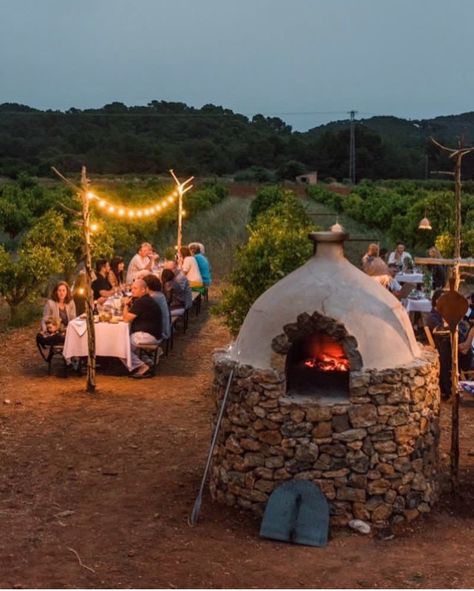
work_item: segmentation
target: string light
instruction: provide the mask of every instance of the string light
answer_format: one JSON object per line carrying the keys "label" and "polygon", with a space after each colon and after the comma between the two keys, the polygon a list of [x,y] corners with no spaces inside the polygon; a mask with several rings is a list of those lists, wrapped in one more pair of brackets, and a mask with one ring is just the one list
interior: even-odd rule
{"label": "string light", "polygon": [[92,223],[90,226],[90,230],[91,232],[95,232],[97,231],[99,227],[97,223]]}
{"label": "string light", "polygon": [[189,179],[181,184],[178,190],[176,190],[149,206],[143,206],[139,208],[132,208],[126,207],[120,204],[115,204],[102,197],[97,196],[93,191],[87,191],[87,198],[92,202],[96,202],[98,207],[107,213],[113,215],[117,215],[118,217],[131,219],[138,218],[149,217],[164,211],[170,205],[174,203],[179,195],[179,189],[183,195],[188,190],[193,186],[188,184],[193,179]]}

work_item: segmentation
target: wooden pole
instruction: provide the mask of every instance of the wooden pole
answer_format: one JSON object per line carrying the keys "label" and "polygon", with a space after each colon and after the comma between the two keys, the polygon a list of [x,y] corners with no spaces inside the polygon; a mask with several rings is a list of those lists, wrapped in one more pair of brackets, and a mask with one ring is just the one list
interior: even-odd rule
{"label": "wooden pole", "polygon": [[[458,325],[451,332],[451,348],[452,352],[451,385],[452,416],[451,425],[451,446],[450,455],[451,481],[453,492],[457,493],[459,484],[459,376],[458,356],[459,342]],[[472,152],[474,148],[463,148],[460,144],[458,149],[451,149],[444,146],[432,138],[432,142],[438,147],[449,155],[455,161],[454,172],[454,178],[455,208],[454,262],[453,269],[454,290],[458,292],[460,280],[461,250],[461,198],[462,182],[461,177],[462,157]]]}
{"label": "wooden pole", "polygon": [[82,205],[82,220],[84,247],[84,258],[86,274],[86,320],[88,340],[87,382],[87,392],[91,393],[95,392],[96,386],[96,366],[95,343],[95,327],[93,319],[93,300],[91,284],[92,282],[92,264],[90,234],[90,215],[88,194],[88,180],[86,174],[86,168],[82,166],[81,177],[81,186],[80,197]]}
{"label": "wooden pole", "polygon": [[180,184],[178,187],[178,222],[177,243],[177,247],[178,255],[180,255],[180,251],[182,244],[182,221],[183,213],[182,215],[183,209],[183,194],[182,187]]}
{"label": "wooden pole", "polygon": [[191,177],[182,183],[179,180],[172,169],[169,171],[177,186],[178,196],[178,219],[177,242],[177,248],[178,256],[180,256],[180,251],[182,244],[182,230],[183,208],[183,195],[193,187],[189,184],[195,177]]}

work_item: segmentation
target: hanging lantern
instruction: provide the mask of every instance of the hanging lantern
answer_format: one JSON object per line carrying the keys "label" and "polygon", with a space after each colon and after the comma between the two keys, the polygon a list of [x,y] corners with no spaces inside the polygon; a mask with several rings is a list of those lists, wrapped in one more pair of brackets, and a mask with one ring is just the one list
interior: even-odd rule
{"label": "hanging lantern", "polygon": [[420,221],[418,228],[420,230],[432,230],[432,228],[431,224],[429,220],[426,216]]}

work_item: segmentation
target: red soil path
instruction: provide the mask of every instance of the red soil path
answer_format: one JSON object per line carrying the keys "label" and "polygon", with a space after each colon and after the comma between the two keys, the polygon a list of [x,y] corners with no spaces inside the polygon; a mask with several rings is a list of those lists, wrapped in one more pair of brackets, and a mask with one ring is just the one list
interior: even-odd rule
{"label": "red soil path", "polygon": [[[199,486],[210,438],[212,349],[228,342],[228,333],[204,312],[197,320],[193,318],[187,334],[176,337],[175,349],[152,380],[131,380],[112,371],[98,373],[98,394],[91,396],[84,392],[84,378],[57,375],[47,378],[45,366],[33,348],[34,327],[7,333],[0,345],[0,587],[41,588],[314,587],[474,587],[474,567],[471,556],[474,545],[474,460],[468,454],[474,433],[473,408],[462,408],[462,497],[455,503],[444,497],[433,514],[398,529],[392,542],[335,529],[327,547],[318,549],[265,541],[258,537],[259,523],[252,516],[213,504],[206,493],[199,525],[191,529],[186,522]],[[444,407],[446,425],[450,407]],[[449,433],[443,432],[443,445]]]}

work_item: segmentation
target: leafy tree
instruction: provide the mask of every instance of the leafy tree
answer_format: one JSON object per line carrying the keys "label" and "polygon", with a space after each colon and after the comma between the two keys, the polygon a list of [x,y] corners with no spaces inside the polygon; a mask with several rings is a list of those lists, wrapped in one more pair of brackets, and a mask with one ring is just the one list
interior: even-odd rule
{"label": "leafy tree", "polygon": [[50,276],[61,272],[63,267],[60,255],[55,251],[48,247],[37,245],[21,248],[16,256],[5,251],[4,247],[0,245],[0,293],[9,305],[13,317],[19,305],[27,299],[31,301],[40,294]]}
{"label": "leafy tree", "polygon": [[249,211],[250,223],[254,222],[261,213],[282,202],[293,193],[286,190],[279,186],[273,185],[275,186],[268,186],[261,189],[257,192],[256,196],[252,202]]}
{"label": "leafy tree", "polygon": [[216,311],[223,316],[225,323],[233,334],[237,333],[248,311],[255,300],[266,290],[283,277],[305,262],[311,255],[312,247],[307,238],[308,232],[314,229],[303,205],[294,196],[286,194],[281,201],[260,214],[249,228],[250,234],[248,242],[238,250],[236,257],[236,267],[231,276],[230,285],[224,290],[222,300]]}

